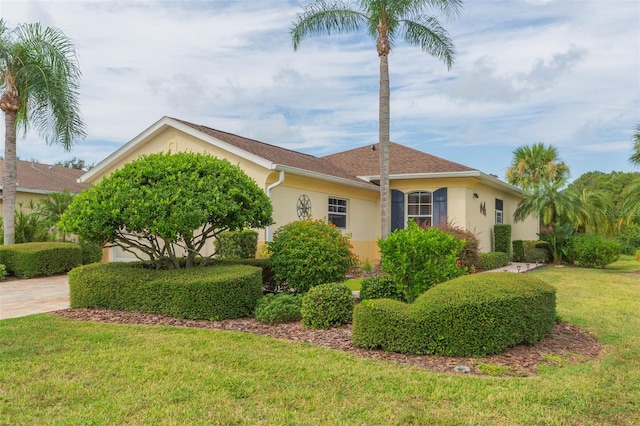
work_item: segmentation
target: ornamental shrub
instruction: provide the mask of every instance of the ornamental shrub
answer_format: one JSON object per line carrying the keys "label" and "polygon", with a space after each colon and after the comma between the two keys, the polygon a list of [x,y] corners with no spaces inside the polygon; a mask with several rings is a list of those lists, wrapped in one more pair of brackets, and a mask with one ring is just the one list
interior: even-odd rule
{"label": "ornamental shrub", "polygon": [[81,261],[83,265],[102,261],[103,252],[102,251],[102,247],[100,244],[88,241],[84,239],[80,238],[78,244],[81,250]]}
{"label": "ornamental shrub", "polygon": [[226,266],[214,266],[176,270],[158,270],[146,267],[141,262],[115,263],[95,263],[76,268],[69,272],[70,304],[72,308],[100,308],[163,314],[177,318],[219,320],[247,317],[252,315],[262,294],[261,273],[258,268],[244,265]]}
{"label": "ornamental shrub", "polygon": [[81,250],[78,245],[71,243],[43,242],[33,242],[18,244],[0,246],[0,262],[6,266],[7,272],[19,278],[26,279],[41,276],[50,276],[62,273],[67,272],[76,267],[81,265]]}
{"label": "ornamental shrub", "polygon": [[434,227],[425,230],[412,221],[410,221],[407,228],[394,231],[386,239],[378,241],[382,258],[381,269],[388,274],[402,292],[408,302],[412,302],[419,295],[435,284],[463,275],[467,271],[458,265],[458,256],[464,245],[464,241],[458,241],[451,235],[445,233]]}
{"label": "ornamental shrub", "polygon": [[4,264],[0,264],[0,280],[5,280],[7,276],[7,273],[6,268]]}
{"label": "ornamental shrub", "polygon": [[402,301],[406,301],[404,294],[398,287],[391,277],[387,275],[382,275],[376,276],[367,277],[362,280],[360,292],[360,300],[377,299],[387,298]]}
{"label": "ornamental shrub", "polygon": [[302,296],[294,294],[267,294],[259,301],[255,311],[255,318],[262,323],[271,324],[276,324],[297,321],[301,320],[301,308]]}
{"label": "ornamental shrub", "polygon": [[625,227],[616,237],[616,239],[621,245],[621,254],[633,255],[636,250],[640,249],[640,225],[636,224],[634,224]]}
{"label": "ornamental shrub", "polygon": [[480,253],[479,271],[487,271],[497,269],[509,265],[509,261],[508,254],[501,252],[489,252],[487,253]]}
{"label": "ornamental shrub", "polygon": [[514,240],[512,241],[513,253],[513,261],[518,262],[524,262],[525,260],[525,256],[524,241],[522,240]]}
{"label": "ornamental shrub", "polygon": [[351,323],[352,319],[354,300],[351,290],[345,285],[341,283],[330,283],[316,286],[312,288],[302,297],[301,314],[302,324],[307,328],[325,329]]}
{"label": "ornamental shrub", "polygon": [[227,258],[231,259],[238,258],[255,258],[257,253],[258,233],[257,231],[249,229],[245,229],[240,231],[227,231],[220,233],[214,243],[217,256],[220,258]]}
{"label": "ornamental shrub", "polygon": [[534,344],[551,332],[555,323],[555,289],[538,278],[527,274],[488,273],[468,275],[436,285],[424,293],[411,305],[388,299],[366,300],[356,305],[353,316],[352,339],[354,346],[369,349],[378,349],[409,354],[434,354],[450,356],[481,356],[499,353],[509,347],[521,344]]}
{"label": "ornamental shrub", "polygon": [[507,253],[508,255],[510,254],[511,240],[511,224],[494,224],[494,251]]}
{"label": "ornamental shrub", "polygon": [[[59,221],[63,229],[89,241],[130,249],[142,260],[150,260],[157,269],[167,269],[198,266],[194,258],[199,257],[201,266],[207,263],[208,257],[202,256],[201,252],[219,232],[249,228],[261,228],[272,223],[272,206],[270,200],[262,188],[236,165],[208,154],[182,152],[173,154],[163,153],[144,155],[128,163],[75,197]],[[186,262],[181,263],[179,258],[184,254]]]}
{"label": "ornamental shrub", "polygon": [[455,225],[448,222],[444,225],[438,226],[436,227],[443,232],[453,236],[457,241],[464,241],[464,245],[458,256],[461,267],[466,268],[467,272],[472,273],[477,270],[479,262],[479,247],[480,245],[478,235],[472,231]]}
{"label": "ornamental shrub", "polygon": [[604,268],[605,266],[618,260],[620,254],[621,248],[619,243],[613,240],[601,237],[597,235],[579,235],[572,237],[568,244],[566,249],[568,261],[576,265],[591,268]]}
{"label": "ornamental shrub", "polygon": [[349,236],[343,234],[338,228],[324,220],[305,219],[301,221],[293,222],[283,226],[274,233],[273,241],[268,245],[275,279],[285,283],[286,288],[297,293],[304,293],[314,286],[330,282],[341,282],[345,280],[346,273],[357,264],[357,259],[352,252]]}

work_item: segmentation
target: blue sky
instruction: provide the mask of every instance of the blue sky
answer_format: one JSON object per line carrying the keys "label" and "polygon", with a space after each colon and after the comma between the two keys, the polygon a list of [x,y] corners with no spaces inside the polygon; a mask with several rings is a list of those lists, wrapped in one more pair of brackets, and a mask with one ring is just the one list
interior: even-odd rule
{"label": "blue sky", "polygon": [[[315,37],[303,40],[297,53],[293,51],[289,29],[304,0],[218,1],[0,1],[0,15],[11,27],[22,22],[37,22],[62,29],[76,44],[82,74],[80,104],[88,129],[88,137],[67,153],[57,146],[47,146],[33,132],[18,141],[19,158],[51,163],[75,156],[95,164],[165,115],[172,116],[280,146],[320,156],[377,142],[378,122],[378,59],[374,42],[363,35]],[[397,43],[390,56],[392,140],[503,178],[516,147],[539,142],[555,145],[575,178],[588,171],[638,171],[629,164],[634,127],[640,122],[640,3],[636,0],[583,1],[579,0],[468,0],[459,18],[441,21],[456,45],[456,62],[451,70],[417,48]]]}

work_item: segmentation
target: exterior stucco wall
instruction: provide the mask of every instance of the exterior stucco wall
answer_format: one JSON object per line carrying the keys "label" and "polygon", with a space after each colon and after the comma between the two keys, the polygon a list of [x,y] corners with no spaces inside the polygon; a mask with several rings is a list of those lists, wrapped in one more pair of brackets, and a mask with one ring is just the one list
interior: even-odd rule
{"label": "exterior stucco wall", "polygon": [[[41,200],[47,199],[49,194],[43,194],[20,192],[16,192],[16,209],[20,209],[20,204],[22,204],[21,210],[26,213],[30,213],[32,210],[28,208],[30,201],[32,201],[37,204]],[[3,217],[3,210],[1,207],[0,209],[0,217]],[[0,208],[3,204],[2,199],[0,199]]]}

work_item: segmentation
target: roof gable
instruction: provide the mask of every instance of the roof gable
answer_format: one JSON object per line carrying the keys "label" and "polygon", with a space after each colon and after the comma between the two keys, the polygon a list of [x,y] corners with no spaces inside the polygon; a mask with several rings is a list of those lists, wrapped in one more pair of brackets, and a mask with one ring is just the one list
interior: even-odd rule
{"label": "roof gable", "polygon": [[[86,171],[81,170],[35,162],[16,160],[17,172],[17,181],[18,191],[26,192],[43,193],[61,192],[66,189],[73,193],[78,193],[90,187],[89,185],[76,182]],[[4,160],[0,160],[0,174],[4,172]]]}
{"label": "roof gable", "polygon": [[[391,142],[390,147],[390,175],[408,175],[442,173],[472,172],[477,170],[415,149]],[[357,176],[380,176],[380,169],[379,144],[375,144],[321,157]]]}

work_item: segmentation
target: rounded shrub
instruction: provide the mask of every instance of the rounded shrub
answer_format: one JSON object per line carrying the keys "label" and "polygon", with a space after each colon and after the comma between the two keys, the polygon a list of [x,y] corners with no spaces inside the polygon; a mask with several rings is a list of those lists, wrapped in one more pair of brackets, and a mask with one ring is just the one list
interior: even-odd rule
{"label": "rounded shrub", "polygon": [[390,351],[411,354],[435,354],[451,356],[481,356],[499,353],[509,347],[521,344],[533,344],[549,334],[555,324],[555,289],[534,276],[501,272],[467,275],[435,286],[423,294],[411,305],[386,299],[364,301],[355,307],[353,319],[352,338],[354,346],[365,348],[379,348]]}
{"label": "rounded shrub", "polygon": [[387,298],[402,301],[406,301],[403,292],[398,289],[398,287],[391,277],[387,275],[381,275],[379,276],[375,276],[367,277],[362,280],[360,292],[360,300],[377,299]]}
{"label": "rounded shrub", "polygon": [[352,322],[352,318],[354,302],[353,296],[351,291],[346,285],[339,283],[330,283],[313,287],[302,297],[301,314],[301,318],[303,325],[307,328],[320,328],[324,329],[338,326]]}
{"label": "rounded shrub", "polygon": [[259,301],[254,314],[256,319],[262,323],[271,324],[277,324],[301,320],[301,306],[302,296],[294,294],[284,294],[267,294]]}
{"label": "rounded shrub", "polygon": [[479,271],[487,271],[500,268],[509,265],[509,254],[502,252],[489,252],[487,253],[480,253],[479,258]]}
{"label": "rounded shrub", "polygon": [[580,235],[572,237],[567,246],[567,257],[570,262],[576,265],[589,268],[604,268],[605,266],[618,260],[620,255],[621,247],[619,243],[613,240],[601,237],[597,235]]}
{"label": "rounded shrub", "polygon": [[355,256],[352,252],[349,237],[343,234],[338,228],[324,220],[308,219],[287,224],[278,229],[274,234],[273,240],[269,245],[272,269],[276,280],[286,283],[287,289],[300,293],[304,293],[313,287],[324,283],[344,281],[346,273],[357,264]]}

